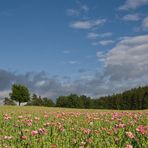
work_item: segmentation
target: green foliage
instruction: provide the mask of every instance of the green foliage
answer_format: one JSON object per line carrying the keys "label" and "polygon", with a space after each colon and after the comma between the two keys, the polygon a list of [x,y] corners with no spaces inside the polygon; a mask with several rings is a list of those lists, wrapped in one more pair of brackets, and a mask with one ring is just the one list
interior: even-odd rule
{"label": "green foliage", "polygon": [[92,102],[90,98],[91,97],[84,96],[86,95],[79,96],[75,94],[71,94],[68,96],[61,96],[57,98],[56,102],[56,106],[59,107],[75,108],[91,108],[93,107]]}
{"label": "green foliage", "polygon": [[16,101],[19,102],[19,105],[24,102],[28,102],[30,99],[30,94],[28,88],[26,86],[18,84],[14,84],[13,86],[12,84],[12,93],[9,94],[11,99]]}
{"label": "green foliage", "polygon": [[129,110],[148,109],[148,86],[144,86],[146,87],[141,87],[132,89],[119,94],[114,94],[110,96],[101,97],[97,99],[91,99],[91,98],[84,95],[80,96],[75,95],[77,94],[72,94],[68,96],[61,96],[57,98],[56,105],[58,107],[78,108],[85,108],[104,109],[116,109]]}
{"label": "green foliage", "polygon": [[11,99],[6,97],[5,99],[4,97],[4,105],[13,105],[13,106],[17,104]]}
{"label": "green foliage", "polygon": [[31,100],[25,105],[32,106],[42,106],[51,107],[55,106],[54,102],[50,99],[46,98],[41,98],[41,96],[38,97],[36,94],[33,94]]}
{"label": "green foliage", "polygon": [[94,108],[107,109],[118,109],[133,110],[144,109],[148,109],[148,86],[144,86],[146,87],[141,87],[132,89],[119,94],[113,94],[112,96],[108,96],[102,97],[98,99],[92,100],[94,102],[93,105],[94,103]]}
{"label": "green foliage", "polygon": [[39,97],[35,94],[34,93],[30,101],[30,96],[28,88],[22,85],[18,85],[14,84],[12,87],[12,93],[10,93],[10,99],[7,98],[4,103],[4,104],[13,105],[13,100],[14,100],[20,103],[19,104],[23,102],[27,102],[26,106],[27,105],[54,107],[55,106],[59,107],[74,108],[83,108],[90,109],[88,108],[100,109],[112,109],[131,110],[135,110],[148,109],[148,86],[136,88],[129,90],[119,94],[114,94],[110,96],[107,96],[101,97],[97,99],[91,99],[91,98],[84,95],[80,96],[79,96],[75,94],[71,94],[67,96],[59,96],[56,101],[56,106],[54,103],[51,99],[47,98],[41,98],[39,95]]}

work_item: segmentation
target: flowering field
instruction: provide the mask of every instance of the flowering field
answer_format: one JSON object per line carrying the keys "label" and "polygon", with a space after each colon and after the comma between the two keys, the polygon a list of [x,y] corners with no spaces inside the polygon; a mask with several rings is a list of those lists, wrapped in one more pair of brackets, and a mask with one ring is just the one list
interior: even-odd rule
{"label": "flowering field", "polygon": [[148,148],[148,128],[147,123],[148,115],[148,111],[121,111],[89,110],[67,109],[50,108],[38,107],[0,107],[0,147],[5,148],[85,148],[135,148]]}

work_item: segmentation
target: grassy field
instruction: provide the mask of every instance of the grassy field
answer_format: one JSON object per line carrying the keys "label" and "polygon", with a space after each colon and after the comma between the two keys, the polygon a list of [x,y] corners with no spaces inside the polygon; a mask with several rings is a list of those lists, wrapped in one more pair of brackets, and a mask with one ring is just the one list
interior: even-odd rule
{"label": "grassy field", "polygon": [[103,110],[91,110],[69,109],[54,108],[36,107],[13,107],[9,106],[5,107],[1,106],[0,109],[0,147],[5,148],[133,148],[148,148],[148,125],[147,127],[148,119],[148,110],[142,111],[125,111]]}

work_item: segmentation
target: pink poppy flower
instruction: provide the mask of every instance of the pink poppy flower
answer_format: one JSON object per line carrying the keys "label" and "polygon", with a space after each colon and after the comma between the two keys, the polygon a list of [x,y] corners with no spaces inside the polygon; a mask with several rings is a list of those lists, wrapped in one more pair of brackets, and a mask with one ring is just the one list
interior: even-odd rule
{"label": "pink poppy flower", "polygon": [[35,131],[35,130],[31,132],[31,135],[34,136],[38,134],[38,131]]}
{"label": "pink poppy flower", "polygon": [[126,132],[127,136],[132,139],[135,138],[132,132]]}
{"label": "pink poppy flower", "polygon": [[128,145],[127,143],[126,148],[133,148],[133,146],[129,144]]}

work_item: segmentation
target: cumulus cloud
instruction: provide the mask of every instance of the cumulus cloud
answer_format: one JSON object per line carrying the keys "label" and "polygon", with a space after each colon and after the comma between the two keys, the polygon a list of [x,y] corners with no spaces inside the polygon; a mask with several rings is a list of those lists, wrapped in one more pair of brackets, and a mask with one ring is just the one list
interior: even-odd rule
{"label": "cumulus cloud", "polygon": [[41,95],[55,98],[60,91],[62,95],[63,94],[62,91],[63,91],[62,88],[60,90],[61,84],[57,79],[57,78],[46,76],[48,75],[44,72],[37,73],[31,72],[24,74],[20,74],[18,75],[12,72],[11,72],[4,70],[0,70],[0,97],[8,96],[7,92],[10,92],[11,86],[13,83],[17,83],[25,85],[30,89],[30,91]]}
{"label": "cumulus cloud", "polygon": [[122,39],[119,43],[107,53],[105,61],[106,68],[105,69],[105,75],[108,75],[110,79],[111,82],[114,81],[120,82],[125,81],[123,82],[128,84],[130,81],[132,84],[137,83],[137,85],[144,84],[148,84],[148,79],[147,75],[148,71],[148,59],[147,61],[148,55],[148,44],[147,39],[148,41],[148,35],[143,35],[139,36],[131,37],[126,37]]}
{"label": "cumulus cloud", "polygon": [[72,22],[70,25],[70,27],[77,29],[90,29],[96,27],[97,27],[104,24],[106,21],[106,19],[98,19],[94,20],[83,20]]}
{"label": "cumulus cloud", "polygon": [[125,15],[122,19],[125,21],[136,21],[140,20],[140,18],[139,14],[129,14]]}
{"label": "cumulus cloud", "polygon": [[102,44],[100,45],[104,46],[114,43],[114,41],[112,40],[102,40],[98,42],[100,43],[98,44]]}
{"label": "cumulus cloud", "polygon": [[38,94],[42,96],[46,96],[54,99],[61,95],[67,95],[71,93],[75,93],[79,95],[87,95],[93,97],[97,97],[107,95],[114,93],[121,92],[130,88],[144,85],[148,85],[148,75],[147,77],[148,71],[148,35],[138,35],[140,36],[125,37],[121,37],[117,44],[106,53],[100,51],[96,53],[97,58],[101,61],[103,65],[102,67],[101,74],[99,71],[93,74],[91,73],[87,73],[87,70],[81,69],[79,72],[80,76],[78,80],[73,80],[69,77],[64,78],[62,79],[58,77],[53,77],[46,74],[45,72],[35,73],[32,72],[24,74],[17,74],[4,70],[0,70],[0,98],[8,95],[11,88],[11,84],[18,83],[26,85],[30,90],[30,91]]}
{"label": "cumulus cloud", "polygon": [[148,17],[145,17],[142,23],[142,26],[143,30],[148,30]]}
{"label": "cumulus cloud", "polygon": [[148,4],[148,0],[126,0],[126,1],[123,5],[119,7],[119,10],[124,10],[135,9],[141,6],[146,5]]}
{"label": "cumulus cloud", "polygon": [[135,87],[146,85],[148,85],[148,75],[147,77],[148,69],[148,44],[147,39],[148,41],[148,35],[139,35],[141,36],[125,37],[121,38],[119,42],[111,49],[105,54],[101,52],[97,52],[97,56],[99,61],[101,60],[104,64],[103,74],[99,74],[101,73],[96,74],[92,80],[86,82],[86,86],[89,94],[93,96],[97,96],[106,95],[119,92]]}

